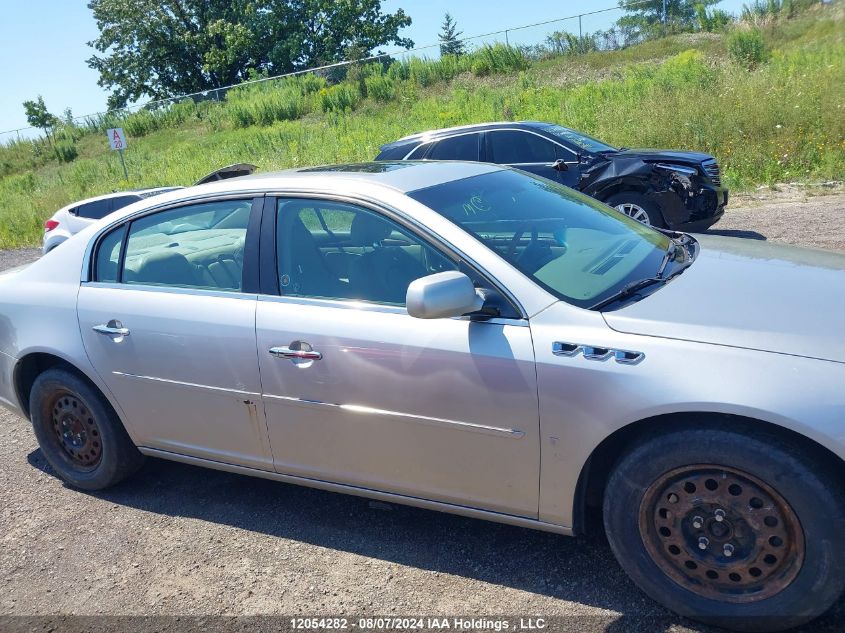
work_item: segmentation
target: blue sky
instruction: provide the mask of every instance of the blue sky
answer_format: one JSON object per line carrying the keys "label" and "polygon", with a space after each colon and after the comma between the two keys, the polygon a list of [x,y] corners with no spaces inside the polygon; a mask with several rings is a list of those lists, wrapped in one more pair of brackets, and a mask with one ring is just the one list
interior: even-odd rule
{"label": "blue sky", "polygon": [[[0,24],[0,57],[4,64],[0,73],[2,96],[0,100],[0,132],[27,126],[21,103],[42,94],[49,110],[58,115],[69,106],[76,117],[104,110],[107,93],[97,85],[98,74],[84,64],[94,51],[85,44],[97,36],[96,25],[85,0],[0,0],[4,18]],[[384,10],[393,11],[400,7],[413,18],[413,25],[402,32],[419,46],[436,42],[443,16],[447,10],[453,15],[465,37],[615,6],[615,0],[597,0],[593,2],[574,0],[428,0],[384,0]],[[549,32],[563,29],[577,32],[577,19],[565,22],[509,33],[510,43],[538,43]],[[607,28],[621,13],[613,11],[600,15],[583,18],[584,32]],[[723,0],[719,7],[735,13],[741,9],[744,0]],[[436,48],[429,53],[436,56]]]}

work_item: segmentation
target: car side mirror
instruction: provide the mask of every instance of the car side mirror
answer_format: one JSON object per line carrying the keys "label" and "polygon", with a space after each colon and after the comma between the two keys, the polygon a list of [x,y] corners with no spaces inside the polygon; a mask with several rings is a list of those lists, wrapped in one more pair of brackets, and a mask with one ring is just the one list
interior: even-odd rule
{"label": "car side mirror", "polygon": [[476,291],[470,278],[465,274],[455,271],[448,271],[434,274],[414,280],[409,286],[406,295],[406,306],[408,314],[416,318],[429,319],[446,318],[460,316],[481,310],[483,306],[483,298]]}
{"label": "car side mirror", "polygon": [[569,168],[566,162],[562,159],[558,159],[549,166],[557,171],[568,171]]}

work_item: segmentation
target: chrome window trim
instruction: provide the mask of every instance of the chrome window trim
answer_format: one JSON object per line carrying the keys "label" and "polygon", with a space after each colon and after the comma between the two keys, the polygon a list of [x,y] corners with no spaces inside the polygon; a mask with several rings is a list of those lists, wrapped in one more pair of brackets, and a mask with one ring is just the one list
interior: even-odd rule
{"label": "chrome window trim", "polygon": [[[527,312],[512,292],[464,252],[424,225],[401,211],[381,201],[363,196],[348,195],[326,192],[314,191],[266,190],[266,197],[327,200],[360,206],[367,210],[384,215],[399,224],[443,254],[452,261],[459,260],[464,262],[478,274],[491,283],[497,291],[509,301],[521,316],[519,320],[528,320]],[[362,304],[370,302],[355,301],[355,303]],[[408,197],[406,192],[400,192],[403,196]],[[276,295],[260,295],[272,297]],[[351,300],[337,300],[349,302]],[[372,305],[386,305],[373,303]]]}
{"label": "chrome window trim", "polygon": [[[322,298],[257,294],[257,300],[262,302],[321,307],[339,309],[402,315],[409,316],[405,307],[386,304],[382,304],[358,300]],[[521,327],[528,327],[528,320],[522,319],[499,317],[479,319],[468,315],[452,317],[452,320],[467,321]]]}
{"label": "chrome window trim", "polygon": [[[473,134],[484,134],[503,131],[524,133],[534,135],[565,150],[577,158],[578,153],[567,147],[558,141],[547,137],[535,131],[518,128],[491,128],[493,129],[477,130],[450,135],[446,135],[440,138],[434,139],[427,139],[414,146],[412,150],[405,155],[402,160],[409,160],[409,156],[422,146],[432,144],[446,139]],[[508,163],[504,165],[517,165],[521,164],[526,165],[541,164],[546,165],[546,163]],[[578,160],[571,163],[574,164],[579,164]],[[570,163],[570,160],[565,162]]]}
{"label": "chrome window trim", "polygon": [[228,298],[235,298],[245,300],[255,300],[257,297],[256,293],[247,293],[237,290],[231,290],[163,285],[107,282],[92,281],[82,281],[81,286],[118,290],[128,290],[146,292],[161,292],[169,294],[179,294]]}

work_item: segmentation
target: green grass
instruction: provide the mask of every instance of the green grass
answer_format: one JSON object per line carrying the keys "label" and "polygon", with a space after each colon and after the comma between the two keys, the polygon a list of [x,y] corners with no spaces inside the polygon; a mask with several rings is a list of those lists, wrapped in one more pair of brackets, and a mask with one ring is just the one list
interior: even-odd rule
{"label": "green grass", "polygon": [[[419,130],[491,120],[537,119],[558,122],[618,145],[693,149],[715,154],[722,165],[727,183],[734,191],[787,181],[842,180],[845,176],[845,34],[842,3],[829,7],[812,9],[799,18],[772,20],[759,27],[770,56],[751,70],[731,60],[727,50],[727,34],[687,34],[668,37],[623,50],[531,61],[520,51],[500,45],[461,57],[435,61],[413,60],[388,66],[369,64],[351,69],[348,80],[332,87],[313,75],[283,82],[268,82],[231,92],[220,101],[189,102],[123,117],[108,116],[63,134],[61,143],[73,145],[76,157],[64,146],[64,163],[46,143],[18,143],[0,148],[0,248],[34,245],[41,237],[43,220],[68,202],[115,189],[170,184],[189,184],[220,165],[252,161],[262,170],[373,159],[381,144]],[[130,136],[126,158],[130,179],[125,182],[117,153],[107,150],[104,128],[121,124]]]}

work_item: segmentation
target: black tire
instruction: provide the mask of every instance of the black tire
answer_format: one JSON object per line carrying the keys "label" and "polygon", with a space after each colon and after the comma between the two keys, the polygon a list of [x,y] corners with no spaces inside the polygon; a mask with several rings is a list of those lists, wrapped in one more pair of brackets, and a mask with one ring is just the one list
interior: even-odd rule
{"label": "black tire", "polygon": [[[845,591],[845,498],[840,482],[816,455],[769,433],[703,429],[675,431],[640,441],[620,459],[610,477],[605,494],[603,512],[607,538],[618,561],[635,583],[650,597],[683,616],[731,629],[746,631],[778,631],[800,625],[825,613]],[[727,553],[722,536],[704,546],[701,535],[709,538],[714,519],[730,527],[733,541],[746,538],[747,547],[737,546],[741,560]],[[797,519],[795,538],[780,539],[780,549],[763,556],[775,537],[768,534],[778,507],[784,508],[785,516],[779,529]],[[754,480],[767,486],[761,489],[772,493],[763,508],[756,494]],[[705,485],[692,492],[694,469],[702,471]],[[714,500],[732,516],[719,519],[713,513],[723,509],[707,502]],[[735,597],[730,582],[744,583]],[[779,566],[761,572],[762,561]],[[695,517],[682,512],[691,503]],[[727,478],[708,475],[721,469]],[[747,477],[745,490],[735,482],[742,483],[742,473]],[[730,504],[740,507],[737,515]],[[669,488],[658,486],[667,480]],[[777,506],[778,497],[786,506]]]}
{"label": "black tire", "polygon": [[[64,481],[76,488],[87,490],[99,490],[115,485],[135,473],[143,463],[143,457],[132,442],[114,411],[101,394],[86,381],[71,372],[59,369],[50,369],[39,375],[34,382],[30,397],[31,417],[35,436],[46,459]],[[78,437],[79,447],[69,444]]]}
{"label": "black tire", "polygon": [[647,224],[659,228],[666,228],[666,224],[661,211],[658,206],[643,195],[639,193],[631,191],[626,191],[615,194],[606,200],[605,204],[615,208],[620,205],[627,204],[635,205],[640,208],[647,214],[648,218]]}

